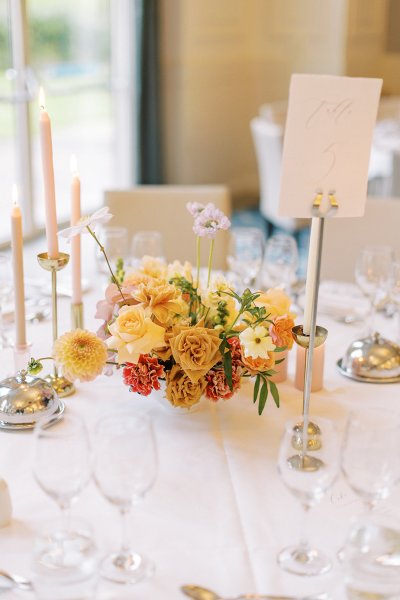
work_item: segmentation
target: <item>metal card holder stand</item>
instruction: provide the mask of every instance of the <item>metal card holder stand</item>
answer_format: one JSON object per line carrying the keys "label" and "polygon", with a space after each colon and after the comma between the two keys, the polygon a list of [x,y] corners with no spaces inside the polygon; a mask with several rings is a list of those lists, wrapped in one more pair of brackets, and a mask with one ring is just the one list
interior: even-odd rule
{"label": "metal card holder stand", "polygon": [[339,207],[333,190],[328,192],[329,208],[323,213],[321,207],[324,192],[318,190],[312,206],[312,216],[319,219],[317,243],[317,258],[315,269],[313,296],[310,318],[310,334],[303,333],[303,325],[295,326],[292,331],[295,342],[305,349],[305,364],[303,398],[303,422],[295,425],[292,445],[301,453],[287,459],[292,469],[307,471],[317,471],[323,464],[321,460],[308,454],[308,452],[317,451],[321,446],[321,429],[310,420],[309,413],[314,349],[323,344],[327,338],[328,332],[325,328],[321,327],[316,324],[322,252],[324,227],[325,218],[334,215]]}

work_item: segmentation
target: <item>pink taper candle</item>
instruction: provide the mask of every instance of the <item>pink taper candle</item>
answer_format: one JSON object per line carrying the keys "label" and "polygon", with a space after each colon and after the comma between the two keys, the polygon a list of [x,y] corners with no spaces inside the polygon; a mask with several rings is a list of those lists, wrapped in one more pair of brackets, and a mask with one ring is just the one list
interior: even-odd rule
{"label": "pink taper candle", "polygon": [[[325,345],[323,344],[315,348],[314,347],[313,360],[312,376],[311,385],[311,392],[315,392],[320,390],[323,388],[324,374],[324,367]],[[297,346],[296,353],[295,387],[303,392],[304,386],[305,356],[306,350],[302,346]]]}
{"label": "pink taper candle", "polygon": [[25,309],[24,277],[23,258],[23,246],[22,217],[21,210],[18,204],[17,193],[17,189],[15,185],[13,188],[13,204],[11,214],[11,233],[12,255],[14,290],[15,312],[15,336],[16,334],[15,345],[17,349],[26,346],[26,332]]}
{"label": "pink taper candle", "polygon": [[[71,254],[72,276],[72,304],[80,304],[82,301],[81,265],[81,243],[80,234],[71,238]],[[76,157],[73,155],[70,160],[71,171],[72,175],[71,188],[71,226],[76,225],[81,217],[80,179],[77,170],[77,164]]]}
{"label": "pink taper candle", "polygon": [[40,111],[40,123],[39,123],[41,147],[42,165],[44,187],[45,207],[45,216],[46,230],[47,246],[49,258],[57,258],[59,254],[57,232],[57,222],[54,175],[53,160],[51,125],[50,119],[44,105],[45,100],[42,87],[40,89],[39,97]]}

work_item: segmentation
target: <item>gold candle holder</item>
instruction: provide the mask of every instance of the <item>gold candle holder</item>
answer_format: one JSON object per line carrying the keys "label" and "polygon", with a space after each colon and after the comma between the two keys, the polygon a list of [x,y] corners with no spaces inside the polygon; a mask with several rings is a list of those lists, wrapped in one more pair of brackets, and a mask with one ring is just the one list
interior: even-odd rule
{"label": "gold candle holder", "polygon": [[[58,257],[54,258],[50,258],[47,252],[36,255],[40,266],[45,270],[51,272],[52,313],[53,342],[55,342],[58,337],[58,323],[57,300],[57,272],[65,268],[69,261],[69,255],[65,253],[59,253]],[[71,382],[63,376],[58,373],[58,368],[55,364],[54,367],[53,374],[49,374],[45,378],[57,393],[59,397],[65,397],[74,393],[75,392],[75,388],[72,382]]]}
{"label": "gold candle holder", "polygon": [[71,325],[72,329],[84,329],[83,307],[83,303],[79,303],[72,303],[71,306]]}

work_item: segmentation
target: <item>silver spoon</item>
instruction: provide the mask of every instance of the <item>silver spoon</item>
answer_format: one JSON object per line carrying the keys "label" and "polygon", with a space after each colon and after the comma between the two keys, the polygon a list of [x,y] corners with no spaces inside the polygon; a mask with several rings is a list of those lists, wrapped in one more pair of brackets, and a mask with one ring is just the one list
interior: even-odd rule
{"label": "silver spoon", "polygon": [[22,590],[31,591],[33,588],[32,582],[24,577],[17,575],[8,573],[8,572],[0,570],[0,579],[3,578],[9,583],[13,586],[15,586]]}
{"label": "silver spoon", "polygon": [[179,589],[186,595],[195,600],[327,600],[329,596],[325,593],[308,596],[287,596],[248,594],[240,595],[231,599],[224,599],[209,589],[194,585],[184,585]]}

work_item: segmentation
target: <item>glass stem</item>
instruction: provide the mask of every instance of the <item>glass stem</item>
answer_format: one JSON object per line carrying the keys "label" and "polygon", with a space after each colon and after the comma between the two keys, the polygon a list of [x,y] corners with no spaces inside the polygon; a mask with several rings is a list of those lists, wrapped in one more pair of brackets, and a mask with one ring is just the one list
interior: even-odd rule
{"label": "glass stem", "polygon": [[310,507],[307,505],[303,505],[303,516],[300,535],[299,546],[302,550],[306,550],[309,546],[308,535],[309,511]]}
{"label": "glass stem", "polygon": [[64,503],[60,505],[62,516],[62,520],[64,524],[67,534],[70,530],[71,526],[71,507],[70,503]]}
{"label": "glass stem", "polygon": [[126,556],[130,551],[129,529],[128,524],[128,516],[130,512],[129,508],[120,508],[121,522],[121,537],[120,556]]}

